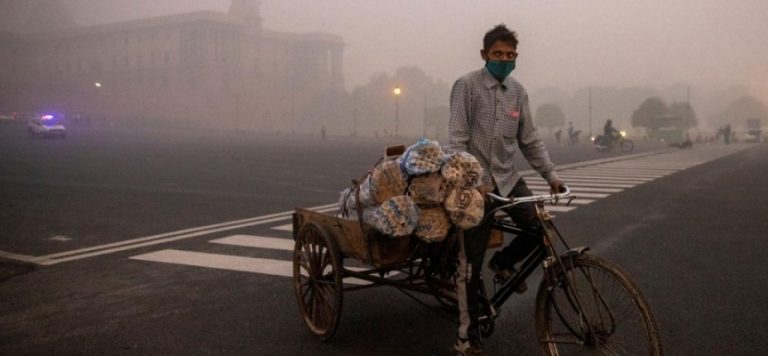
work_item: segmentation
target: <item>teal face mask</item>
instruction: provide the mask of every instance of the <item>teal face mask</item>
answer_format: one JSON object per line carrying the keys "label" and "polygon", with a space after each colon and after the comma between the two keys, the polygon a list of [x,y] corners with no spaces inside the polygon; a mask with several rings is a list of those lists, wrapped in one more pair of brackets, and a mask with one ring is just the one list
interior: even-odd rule
{"label": "teal face mask", "polygon": [[497,80],[502,81],[514,70],[515,66],[515,61],[486,61],[486,67],[489,71]]}

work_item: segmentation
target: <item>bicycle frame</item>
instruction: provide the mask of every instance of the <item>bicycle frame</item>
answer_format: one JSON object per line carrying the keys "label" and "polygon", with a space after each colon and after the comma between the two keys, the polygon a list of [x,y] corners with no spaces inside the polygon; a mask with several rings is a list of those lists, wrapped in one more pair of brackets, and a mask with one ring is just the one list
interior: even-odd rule
{"label": "bicycle frame", "polygon": [[[518,273],[500,287],[489,300],[495,310],[500,308],[514,292],[520,284],[524,282],[536,269],[541,263],[546,268],[557,262],[562,264],[562,259],[582,253],[589,247],[583,247],[571,249],[564,240],[552,223],[549,213],[543,206],[544,201],[566,198],[573,199],[570,189],[566,187],[566,191],[560,194],[549,196],[535,196],[510,199],[503,198],[493,194],[489,194],[495,201],[507,203],[493,209],[491,214],[513,205],[525,202],[534,202],[536,206],[536,214],[545,230],[542,236],[542,241],[522,262]],[[493,222],[492,229],[519,235],[522,230],[513,223],[508,217],[498,219]],[[561,257],[554,248],[552,241],[554,237],[553,231],[566,248],[566,252]]]}
{"label": "bicycle frame", "polygon": [[[523,261],[517,274],[512,278],[504,283],[494,294],[489,300],[494,309],[499,309],[509,297],[513,294],[517,287],[527,279],[545,259],[547,255],[544,244],[537,246]],[[501,220],[494,223],[492,228],[500,230],[507,233],[519,234],[520,229],[509,222]]]}
{"label": "bicycle frame", "polygon": [[[522,262],[518,273],[500,287],[489,300],[490,306],[489,315],[480,316],[480,320],[495,319],[498,315],[497,311],[515,291],[535,270],[541,264],[544,269],[544,279],[548,285],[553,287],[561,283],[568,285],[572,284],[571,276],[567,273],[559,275],[556,267],[561,265],[564,269],[569,262],[573,264],[573,258],[587,251],[589,247],[580,247],[571,249],[552,222],[549,213],[544,207],[543,201],[566,197],[571,199],[570,190],[566,188],[566,192],[557,196],[538,196],[515,199],[510,200],[491,194],[494,200],[508,203],[492,210],[491,215],[497,211],[516,204],[529,201],[535,203],[536,215],[543,227],[542,241]],[[564,318],[561,310],[557,309],[556,313],[565,327],[569,329],[571,333],[579,339],[578,343],[585,344],[594,343],[592,327],[584,312],[580,299],[576,294],[566,292],[566,297],[572,311],[579,316],[578,325],[574,325]],[[492,228],[505,232],[519,235],[522,230],[513,224],[510,218],[506,217],[502,219],[496,219],[492,224]],[[606,308],[612,328],[615,327],[613,313],[599,294],[594,294]],[[553,243],[556,236],[567,250],[559,255]]]}

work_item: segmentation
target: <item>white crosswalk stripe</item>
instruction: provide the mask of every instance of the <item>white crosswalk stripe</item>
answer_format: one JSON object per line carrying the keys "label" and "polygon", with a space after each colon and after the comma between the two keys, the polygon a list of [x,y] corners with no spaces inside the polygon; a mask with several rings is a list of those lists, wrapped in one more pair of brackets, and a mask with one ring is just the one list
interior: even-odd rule
{"label": "white crosswalk stripe", "polygon": [[562,174],[558,174],[561,179],[566,180],[570,178],[583,179],[590,179],[595,180],[608,179],[616,181],[649,181],[663,176],[647,177],[618,176],[607,174],[598,175],[594,174],[565,173]]}
{"label": "white crosswalk stripe", "polygon": [[[558,170],[559,175],[571,188],[576,198],[566,207],[562,201],[557,205],[548,204],[547,209],[554,213],[566,213],[581,207],[593,204],[598,200],[637,186],[730,154],[739,151],[733,148],[729,150],[714,146],[710,147],[705,146],[698,150],[690,150],[670,151],[665,153],[633,156],[629,159],[619,159],[612,161],[603,159]],[[196,251],[187,251],[166,249],[130,257],[131,260],[144,261],[236,271],[283,277],[292,277],[293,263],[289,260],[248,257]],[[209,240],[210,243],[245,248],[261,249],[267,251],[294,251],[294,240],[286,235],[293,231],[293,224],[282,223],[269,228],[278,236],[261,236],[237,234]],[[523,175],[532,192],[537,195],[549,194],[549,187],[546,181],[532,171],[526,171]],[[328,204],[317,210],[333,215],[338,208],[338,204]],[[368,284],[369,282],[346,277],[344,283],[361,284]],[[362,270],[350,267],[344,266],[351,270]]]}
{"label": "white crosswalk stripe", "polygon": [[193,266],[219,269],[264,274],[285,277],[292,277],[293,265],[291,261],[248,257],[200,252],[165,249],[131,257],[129,259]]}
{"label": "white crosswalk stripe", "polygon": [[[586,183],[601,182],[609,184],[616,184],[643,183],[649,181],[648,179],[633,179],[631,180],[627,179],[623,180],[605,179],[578,178],[577,178],[568,178],[569,186],[578,183]],[[544,179],[535,177],[529,177],[524,180],[529,183],[544,184],[548,184]]]}
{"label": "white crosswalk stripe", "polygon": [[[259,258],[203,252],[170,249],[166,249],[130,257],[129,259],[153,262],[209,268],[224,270],[262,274],[283,277],[293,277],[293,262],[286,260]],[[363,285],[370,284],[370,282],[354,278],[345,278],[343,282],[349,284]],[[264,247],[258,246],[255,242],[245,242],[244,235],[238,235],[238,241],[244,242],[247,247]],[[360,268],[344,267],[351,270],[363,270]],[[292,240],[282,239],[290,242],[293,244]]]}
{"label": "white crosswalk stripe", "polygon": [[247,235],[234,235],[230,236],[209,241],[209,242],[222,244],[269,249],[292,251],[294,250],[294,241],[289,239],[281,238],[267,237]]}

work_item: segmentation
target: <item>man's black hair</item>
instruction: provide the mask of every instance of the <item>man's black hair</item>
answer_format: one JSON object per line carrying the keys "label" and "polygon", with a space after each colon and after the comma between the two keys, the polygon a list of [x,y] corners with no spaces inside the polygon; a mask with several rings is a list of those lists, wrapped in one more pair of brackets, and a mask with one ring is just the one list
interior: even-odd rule
{"label": "man's black hair", "polygon": [[517,48],[518,40],[515,32],[511,31],[507,28],[505,24],[499,24],[485,34],[483,41],[484,50],[488,51],[494,43],[498,41],[502,41],[508,44],[514,48]]}

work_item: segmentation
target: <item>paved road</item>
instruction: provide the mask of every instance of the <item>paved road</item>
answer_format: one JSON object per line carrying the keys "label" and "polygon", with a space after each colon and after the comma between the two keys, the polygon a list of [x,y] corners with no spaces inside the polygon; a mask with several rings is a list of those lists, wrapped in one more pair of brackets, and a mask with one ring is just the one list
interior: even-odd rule
{"label": "paved road", "polygon": [[[59,354],[343,354],[445,354],[455,327],[450,315],[424,307],[392,289],[374,289],[347,294],[339,332],[330,344],[319,343],[308,334],[298,317],[290,284],[290,234],[286,212],[296,205],[332,210],[340,179],[348,179],[367,167],[386,142],[356,141],[354,152],[342,150],[351,141],[273,138],[200,134],[191,142],[186,134],[113,132],[92,131],[64,142],[3,140],[3,151],[16,153],[0,159],[2,246],[7,261],[25,260],[37,267],[31,272],[8,278],[0,286],[0,353]],[[618,262],[634,276],[654,307],[669,354],[764,354],[766,311],[765,235],[766,189],[757,184],[768,171],[768,146],[710,146],[681,151],[659,152],[652,145],[634,157],[596,155],[590,148],[551,148],[564,176],[580,197],[572,207],[553,207],[558,224],[575,244],[590,244],[594,252]],[[500,330],[487,344],[494,354],[535,354],[532,320],[532,292],[512,299],[502,311]],[[301,165],[322,167],[281,179],[280,169],[292,171]],[[18,264],[5,264],[5,271],[22,271]],[[537,189],[545,188],[535,177],[528,180]]]}
{"label": "paved road", "polygon": [[[8,223],[0,227],[4,240],[0,241],[0,250],[24,255],[39,256],[134,238],[290,210],[297,206],[318,206],[336,200],[339,192],[353,179],[365,172],[383,152],[383,147],[404,141],[380,139],[331,139],[324,141],[311,137],[278,137],[205,132],[74,129],[66,140],[29,140],[22,126],[0,125],[0,181],[2,185],[0,219]],[[559,164],[615,156],[619,154],[601,154],[585,145],[574,147],[552,147],[553,158]],[[656,149],[660,146],[638,144],[638,152]],[[528,167],[521,162],[521,170]]]}

